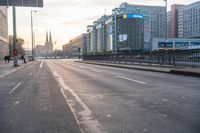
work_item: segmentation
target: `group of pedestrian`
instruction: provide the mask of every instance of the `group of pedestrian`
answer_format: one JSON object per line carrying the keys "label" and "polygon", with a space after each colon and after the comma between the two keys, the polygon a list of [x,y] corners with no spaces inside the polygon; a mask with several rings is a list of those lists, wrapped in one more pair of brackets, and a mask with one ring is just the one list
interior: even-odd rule
{"label": "group of pedestrian", "polygon": [[11,56],[9,55],[5,55],[7,56],[4,56],[5,63],[9,63],[10,61]]}
{"label": "group of pedestrian", "polygon": [[[5,63],[9,63],[11,58],[11,56],[9,55],[5,55],[7,56],[4,56]],[[25,55],[25,54],[20,57],[20,58],[22,61],[22,62],[26,64]]]}

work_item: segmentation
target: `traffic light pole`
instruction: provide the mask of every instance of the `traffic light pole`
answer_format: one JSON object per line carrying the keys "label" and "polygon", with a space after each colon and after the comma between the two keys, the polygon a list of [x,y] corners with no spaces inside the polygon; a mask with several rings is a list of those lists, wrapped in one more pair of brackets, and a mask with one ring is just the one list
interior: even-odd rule
{"label": "traffic light pole", "polygon": [[16,9],[14,5],[13,8],[13,50],[14,62],[14,66],[18,66],[18,57],[17,42],[17,36],[16,21]]}

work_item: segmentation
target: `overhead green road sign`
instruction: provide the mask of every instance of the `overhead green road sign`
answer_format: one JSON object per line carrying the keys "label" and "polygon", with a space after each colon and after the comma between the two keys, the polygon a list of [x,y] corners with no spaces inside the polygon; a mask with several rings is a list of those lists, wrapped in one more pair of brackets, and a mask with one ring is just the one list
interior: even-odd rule
{"label": "overhead green road sign", "polygon": [[43,7],[43,0],[0,0],[0,6],[17,6],[32,7]]}

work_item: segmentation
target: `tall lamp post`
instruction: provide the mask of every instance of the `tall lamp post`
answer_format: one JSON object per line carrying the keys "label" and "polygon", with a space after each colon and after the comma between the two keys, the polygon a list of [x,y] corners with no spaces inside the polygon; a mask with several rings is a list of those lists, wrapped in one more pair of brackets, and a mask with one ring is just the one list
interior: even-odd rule
{"label": "tall lamp post", "polygon": [[34,42],[33,35],[34,37],[33,33],[34,35],[33,30],[33,12],[37,13],[36,12],[38,11],[31,11],[31,32],[32,46],[32,59],[34,62]]}

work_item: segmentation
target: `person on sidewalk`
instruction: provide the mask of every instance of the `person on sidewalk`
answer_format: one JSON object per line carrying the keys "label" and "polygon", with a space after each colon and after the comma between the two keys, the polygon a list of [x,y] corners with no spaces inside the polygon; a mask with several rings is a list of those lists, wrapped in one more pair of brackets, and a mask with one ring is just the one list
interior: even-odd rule
{"label": "person on sidewalk", "polygon": [[7,59],[8,63],[9,63],[11,56],[9,55],[7,55]]}
{"label": "person on sidewalk", "polygon": [[7,56],[4,56],[5,64],[7,61]]}
{"label": "person on sidewalk", "polygon": [[23,56],[22,54],[21,60],[22,58],[22,63],[23,61],[26,65],[26,61],[24,55],[25,57],[25,53]]}

